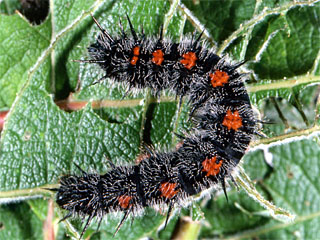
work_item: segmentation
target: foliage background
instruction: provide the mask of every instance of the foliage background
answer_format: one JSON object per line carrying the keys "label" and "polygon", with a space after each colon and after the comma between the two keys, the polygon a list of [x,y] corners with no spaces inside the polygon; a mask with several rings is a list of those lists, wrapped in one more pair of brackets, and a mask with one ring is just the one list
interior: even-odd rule
{"label": "foliage background", "polygon": [[[177,40],[181,34],[190,32],[201,27],[196,20],[206,26],[205,36],[209,45],[216,48],[219,54],[226,54],[235,61],[247,60],[245,71],[250,72],[250,80],[247,85],[253,105],[258,109],[263,119],[274,122],[261,130],[269,137],[256,140],[243,160],[243,166],[248,175],[257,182],[256,187],[266,198],[296,215],[295,221],[287,223],[276,221],[257,203],[246,195],[243,190],[229,189],[229,203],[219,191],[175,215],[167,229],[158,231],[165,217],[151,209],[133,222],[128,221],[117,234],[116,239],[137,239],[143,237],[151,237],[155,239],[167,239],[186,230],[185,239],[202,238],[245,239],[249,238],[274,239],[315,239],[320,236],[320,188],[318,177],[320,172],[319,121],[320,103],[319,97],[320,23],[320,1],[252,0],[222,1],[135,1],[51,0],[48,16],[42,24],[33,26],[20,14],[14,11],[20,7],[20,1],[2,0],[0,4],[0,106],[2,113],[8,112],[0,138],[0,203],[0,239],[64,239],[78,235],[81,230],[80,221],[57,224],[63,215],[53,203],[54,196],[42,187],[56,187],[60,175],[70,172],[78,172],[73,163],[79,164],[82,168],[90,171],[105,172],[108,168],[105,157],[118,164],[133,163],[137,157],[143,142],[151,144],[160,150],[170,149],[177,143],[173,133],[186,131],[189,127],[187,120],[188,109],[185,103],[180,112],[173,95],[165,93],[159,103],[146,91],[119,101],[126,89],[113,86],[106,81],[98,85],[90,85],[102,74],[97,67],[72,61],[88,57],[86,49],[99,33],[90,16],[91,12],[110,33],[119,32],[118,22],[120,17],[127,30],[126,12],[138,30],[142,26],[148,34],[157,34],[162,23],[168,24],[168,34]],[[93,224],[85,236],[94,239],[111,238],[120,218],[108,215],[103,222],[99,232],[94,233],[97,226]],[[187,216],[194,220],[186,222]],[[76,87],[80,80],[81,88]],[[68,111],[62,110],[63,105]]]}

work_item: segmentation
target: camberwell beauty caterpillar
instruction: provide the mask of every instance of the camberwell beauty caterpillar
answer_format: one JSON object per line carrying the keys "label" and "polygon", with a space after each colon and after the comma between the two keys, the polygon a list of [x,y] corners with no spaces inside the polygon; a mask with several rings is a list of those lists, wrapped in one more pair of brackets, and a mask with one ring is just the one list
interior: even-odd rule
{"label": "camberwell beauty caterpillar", "polygon": [[193,123],[193,128],[187,136],[181,137],[182,144],[177,150],[160,153],[150,151],[149,156],[142,160],[139,164],[131,166],[114,166],[106,173],[102,175],[82,171],[82,176],[68,175],[60,178],[60,186],[57,190],[56,200],[58,205],[69,212],[64,219],[74,215],[89,216],[81,235],[85,232],[92,219],[96,217],[101,221],[104,215],[111,212],[123,211],[124,215],[116,231],[116,233],[129,214],[133,215],[145,207],[165,204],[169,207],[166,222],[174,204],[180,205],[193,195],[197,194],[220,183],[225,193],[225,178],[232,178],[231,173],[244,154],[251,140],[253,135],[257,133],[257,120],[253,113],[243,80],[243,75],[239,74],[236,70],[242,63],[232,65],[228,63],[202,44],[200,40],[201,34],[197,37],[184,37],[180,43],[175,43],[168,39],[163,38],[161,29],[159,38],[147,37],[142,33],[139,37],[128,18],[131,31],[131,35],[127,36],[121,25],[121,36],[112,36],[93,19],[102,32],[96,42],[87,49],[92,59],[84,62],[97,63],[105,72],[104,78],[110,78],[114,81],[121,82],[130,88],[140,89],[149,88],[157,95],[162,89],[171,89],[176,95],[188,97],[191,109],[190,116]]}

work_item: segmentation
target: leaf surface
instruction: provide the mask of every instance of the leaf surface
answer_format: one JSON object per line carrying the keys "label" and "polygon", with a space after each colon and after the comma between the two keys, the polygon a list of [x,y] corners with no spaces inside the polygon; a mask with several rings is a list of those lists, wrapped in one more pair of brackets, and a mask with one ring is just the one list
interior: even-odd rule
{"label": "leaf surface", "polygon": [[[245,194],[230,190],[228,204],[220,193],[206,204],[200,202],[204,217],[200,237],[246,238],[250,237],[287,238],[298,236],[305,238],[315,238],[320,232],[313,227],[319,225],[319,187],[316,182],[320,167],[318,163],[319,153],[320,110],[319,95],[320,71],[319,67],[320,5],[318,1],[200,1],[186,1],[179,5],[176,1],[69,1],[57,0],[51,2],[49,16],[40,26],[32,26],[19,14],[10,15],[0,14],[0,109],[9,110],[1,133],[0,148],[0,201],[5,202],[42,195],[52,198],[43,187],[56,187],[60,176],[69,173],[79,173],[74,164],[78,164],[87,171],[103,173],[108,169],[108,159],[117,164],[134,164],[145,141],[161,151],[174,148],[179,140],[174,133],[183,134],[190,129],[187,100],[180,107],[172,94],[166,92],[158,101],[146,90],[121,100],[127,86],[116,86],[107,80],[95,85],[91,84],[104,75],[95,65],[76,62],[71,60],[88,59],[87,48],[95,39],[99,31],[90,17],[91,11],[105,29],[112,34],[119,33],[119,17],[128,30],[125,14],[129,15],[137,31],[141,31],[141,24],[148,35],[157,35],[162,23],[169,22],[167,34],[176,39],[184,32],[190,32],[201,27],[194,19],[205,25],[209,33],[208,42],[216,47],[218,53],[226,55],[234,61],[247,60],[246,71],[251,71],[250,80],[247,85],[252,102],[266,120],[274,123],[266,126],[261,130],[270,137],[259,139],[253,143],[250,152],[243,158],[243,164],[248,175],[257,180],[260,192],[279,206],[288,209],[297,215],[296,222],[285,224],[274,220],[256,203]],[[47,216],[46,200],[37,208],[37,200],[0,206],[3,239],[13,236],[17,239],[41,239],[43,216]],[[169,236],[174,232],[174,224],[156,234],[165,218],[162,214],[165,210],[158,212],[148,208],[145,214],[134,221],[132,226],[127,222],[117,235],[121,239],[134,239],[150,236],[154,237]],[[86,236],[94,234],[98,238],[103,239],[111,237],[119,221],[118,217],[108,216],[103,222],[98,233],[94,233],[96,225],[91,226]],[[60,228],[57,238],[61,238],[65,231],[75,236],[81,232],[81,224],[72,222],[78,227],[75,233],[71,228]],[[76,111],[66,112],[58,107],[59,99],[77,107]],[[18,221],[19,211],[26,211],[24,227]],[[201,212],[196,206],[193,215],[201,216]],[[9,8],[1,13],[13,13]],[[80,79],[81,89],[76,88]],[[272,161],[272,167],[265,160]],[[185,210],[182,215],[189,214]]]}

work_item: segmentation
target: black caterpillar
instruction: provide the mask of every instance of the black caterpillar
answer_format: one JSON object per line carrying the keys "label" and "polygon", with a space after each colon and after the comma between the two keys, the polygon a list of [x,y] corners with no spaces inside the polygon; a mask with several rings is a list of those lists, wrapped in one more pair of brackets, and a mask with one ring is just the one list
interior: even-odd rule
{"label": "black caterpillar", "polygon": [[184,37],[180,43],[175,43],[168,39],[164,39],[162,28],[158,38],[146,37],[143,32],[139,37],[128,18],[131,33],[129,37],[121,25],[121,36],[112,36],[100,26],[94,16],[93,19],[101,31],[97,41],[88,48],[91,59],[83,62],[97,63],[105,72],[104,78],[110,78],[116,82],[120,82],[132,89],[139,89],[150,88],[156,96],[162,89],[170,89],[180,98],[184,96],[188,97],[190,108],[190,118],[194,126],[190,133],[181,137],[182,144],[177,150],[161,153],[149,151],[149,155],[138,164],[130,166],[114,166],[106,173],[102,175],[83,172],[81,176],[69,175],[60,178],[60,188],[57,189],[56,203],[62,208],[69,211],[63,220],[74,215],[89,216],[81,234],[85,232],[92,219],[96,217],[101,221],[104,215],[113,212],[123,211],[124,215],[116,231],[117,232],[130,213],[135,214],[145,207],[166,204],[168,208],[166,223],[174,205],[182,205],[188,198],[220,183],[226,195],[225,178],[232,178],[231,173],[244,154],[254,134],[257,134],[257,120],[253,113],[243,80],[244,76],[235,70],[243,63],[229,64],[199,41],[201,36]]}

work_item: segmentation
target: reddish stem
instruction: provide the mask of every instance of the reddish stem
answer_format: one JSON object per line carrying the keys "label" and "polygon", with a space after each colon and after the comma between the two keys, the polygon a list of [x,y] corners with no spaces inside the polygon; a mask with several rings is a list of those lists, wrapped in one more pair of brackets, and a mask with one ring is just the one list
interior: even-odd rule
{"label": "reddish stem", "polygon": [[0,131],[2,131],[4,125],[5,119],[9,111],[1,111],[0,114]]}

